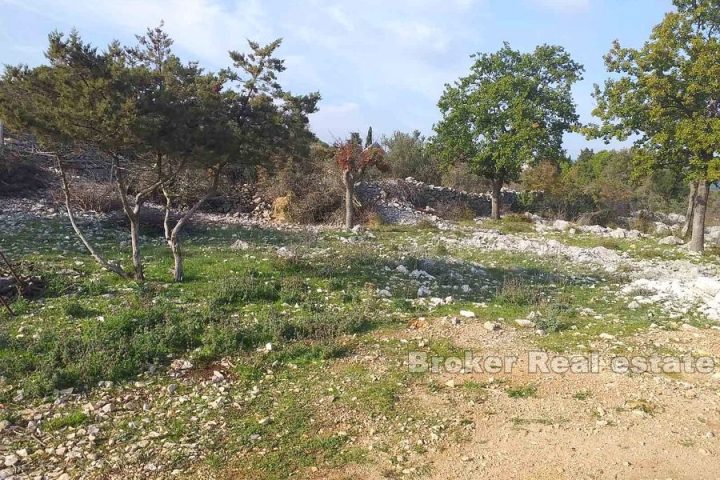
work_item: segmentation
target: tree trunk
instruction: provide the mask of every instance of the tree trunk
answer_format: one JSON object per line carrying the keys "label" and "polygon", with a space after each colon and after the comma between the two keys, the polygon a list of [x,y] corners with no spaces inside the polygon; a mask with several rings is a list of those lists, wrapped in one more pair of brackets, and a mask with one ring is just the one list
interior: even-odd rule
{"label": "tree trunk", "polygon": [[170,248],[173,255],[174,262],[173,273],[173,282],[182,282],[184,279],[184,268],[183,257],[181,252],[179,240],[176,236],[172,236],[168,243]]}
{"label": "tree trunk", "polygon": [[697,195],[698,185],[698,181],[690,181],[690,190],[688,200],[688,205],[685,222],[682,228],[680,236],[684,239],[687,239],[690,233],[693,222],[693,218],[695,205],[695,200]]}
{"label": "tree trunk", "polygon": [[353,215],[354,187],[354,183],[352,173],[348,171],[343,171],[343,183],[345,187],[345,225],[348,230],[352,229],[353,225]]}
{"label": "tree trunk", "polygon": [[692,235],[689,247],[689,251],[700,253],[704,251],[705,220],[708,196],[709,194],[709,185],[706,179],[698,181],[697,192],[695,197],[692,227]]}
{"label": "tree trunk", "polygon": [[144,281],[144,274],[141,254],[140,249],[140,213],[144,199],[144,193],[138,193],[135,198],[135,203],[131,207],[128,197],[128,191],[123,172],[118,160],[114,158],[112,167],[115,174],[116,185],[123,209],[130,223],[130,229],[132,256],[132,261],[134,268],[134,278],[138,281]]}
{"label": "tree trunk", "polygon": [[130,216],[131,243],[132,253],[132,260],[134,268],[134,278],[138,281],[144,281],[144,272],[140,250],[140,232],[139,209],[137,205],[132,216]]}
{"label": "tree trunk", "polygon": [[501,191],[503,183],[504,182],[500,179],[496,180],[493,180],[492,186],[491,201],[491,219],[496,220],[500,220],[501,216],[501,210],[502,204]]}
{"label": "tree trunk", "polygon": [[61,181],[62,188],[64,195],[65,205],[69,220],[74,231],[83,244],[96,262],[106,269],[124,278],[128,278],[129,276],[120,265],[108,261],[99,254],[85,236],[78,226],[75,219],[74,213],[71,206],[71,200],[70,189],[62,162],[56,156],[56,161]]}
{"label": "tree trunk", "polygon": [[162,190],[166,200],[165,206],[164,227],[166,241],[173,255],[174,260],[173,277],[173,282],[182,282],[184,279],[184,266],[183,257],[180,244],[180,234],[186,224],[194,214],[217,190],[218,184],[222,169],[224,165],[219,165],[213,173],[212,181],[210,186],[203,197],[202,197],[180,218],[173,228],[170,227],[170,211],[172,204],[172,198],[167,187],[163,185]]}
{"label": "tree trunk", "polygon": [[[166,200],[165,206],[164,225],[165,239],[173,255],[174,264],[173,271],[173,282],[181,282],[184,278],[184,268],[182,255],[179,242],[179,231],[180,229],[171,228],[170,223],[170,214],[172,203],[172,199],[166,187],[163,187],[162,190]],[[176,225],[177,228],[179,221]]]}
{"label": "tree trunk", "polygon": [[0,151],[2,151],[5,143],[4,136],[4,124],[2,120],[0,120]]}

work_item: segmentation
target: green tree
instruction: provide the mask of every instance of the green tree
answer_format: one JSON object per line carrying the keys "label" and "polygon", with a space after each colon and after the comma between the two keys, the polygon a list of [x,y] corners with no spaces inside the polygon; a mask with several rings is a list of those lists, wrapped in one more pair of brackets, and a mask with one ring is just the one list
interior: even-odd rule
{"label": "green tree", "polygon": [[652,172],[663,168],[682,173],[681,178],[691,183],[691,201],[688,212],[693,218],[690,251],[701,252],[704,248],[705,215],[710,184],[720,178],[720,161],[717,156],[720,138],[720,0],[674,0],[676,11],[667,13],[661,23],[654,28],[650,38],[640,49],[624,48],[616,41],[605,59],[608,70],[618,76],[606,81],[603,87],[596,86],[594,95],[598,104],[593,113],[603,121],[602,125],[588,128],[589,136],[626,139],[637,135],[635,143],[643,152],[635,166],[639,171]]}
{"label": "green tree", "polygon": [[192,215],[216,192],[222,175],[232,167],[266,165],[275,156],[304,154],[314,137],[308,130],[308,115],[314,112],[320,97],[317,93],[301,96],[295,96],[283,90],[277,81],[277,75],[284,70],[283,61],[274,56],[280,44],[278,40],[263,46],[249,40],[250,53],[229,52],[235,68],[215,74],[195,75],[187,94],[178,96],[185,107],[185,116],[189,121],[184,123],[177,136],[187,140],[177,145],[188,144],[188,148],[171,150],[170,164],[178,164],[170,170],[175,172],[183,168],[189,172],[190,181],[197,182],[203,178],[207,186],[204,194],[171,226],[170,215],[176,191],[181,190],[184,185],[175,178],[163,184],[162,190],[165,197],[165,237],[174,258],[174,281],[182,281],[184,274],[182,253],[180,247],[180,234]]}
{"label": "green tree", "polygon": [[370,146],[374,143],[373,140],[373,130],[371,125],[368,129],[366,136],[365,142],[365,146],[366,148]]}
{"label": "green tree", "polygon": [[538,46],[532,53],[522,53],[512,49],[506,42],[501,50],[491,54],[477,54],[469,75],[446,87],[438,104],[443,117],[435,127],[437,148],[445,163],[467,162],[475,173],[492,181],[492,218],[500,219],[501,189],[505,183],[517,180],[524,164],[531,164],[540,160],[557,158],[563,156],[562,143],[563,134],[577,125],[578,120],[571,94],[571,85],[581,78],[583,67],[574,61],[562,47],[545,45]]}
{"label": "green tree", "polygon": [[[140,79],[138,70],[128,67],[124,50],[114,41],[104,53],[83,42],[78,33],[73,31],[68,37],[56,32],[49,35],[49,45],[46,55],[49,64],[31,69],[25,66],[7,67],[0,83],[0,110],[16,130],[33,132],[41,147],[56,159],[66,200],[66,207],[73,229],[94,258],[104,267],[123,276],[129,276],[120,265],[105,260],[84,235],[75,222],[70,202],[71,192],[64,166],[66,157],[79,151],[92,151],[98,163],[107,165],[115,175],[119,190],[127,194],[123,182],[130,163],[135,162],[139,146],[136,134],[137,118],[137,99],[143,96],[144,83]],[[137,216],[127,207],[131,223],[132,257],[135,279],[143,280],[142,264],[139,250],[138,223],[134,220]],[[152,189],[136,188],[136,205],[140,205]]]}
{"label": "green tree", "polygon": [[[139,37],[137,47],[124,48],[114,41],[104,53],[83,42],[75,31],[67,38],[58,32],[51,35],[47,57],[50,63],[33,69],[21,66],[8,68],[0,83],[0,114],[10,119],[18,130],[32,131],[40,143],[57,158],[69,217],[75,231],[95,259],[105,267],[123,276],[129,276],[120,265],[106,261],[77,227],[71,207],[71,186],[65,173],[63,158],[70,153],[87,152],[105,162],[116,184],[124,211],[129,220],[134,278],[144,280],[142,257],[140,253],[140,212],[146,201],[161,191],[166,198],[165,236],[175,259],[174,279],[183,279],[183,265],[179,237],[188,220],[216,190],[221,176],[230,166],[258,164],[279,153],[298,155],[307,150],[314,137],[308,130],[308,114],[315,111],[320,96],[316,93],[298,96],[282,91],[276,75],[284,69],[282,61],[273,55],[280,44],[279,40],[265,46],[250,41],[251,53],[229,52],[237,71],[227,69],[217,73],[205,72],[195,63],[184,64],[171,52],[172,41],[160,26]],[[193,184],[207,184],[205,193],[172,225],[169,211],[182,181],[194,176]]]}
{"label": "green tree", "polygon": [[411,177],[427,183],[436,184],[441,183],[441,174],[428,143],[418,130],[411,133],[396,131],[389,137],[383,137],[382,143],[387,152],[385,160],[391,170],[392,177],[400,178]]}

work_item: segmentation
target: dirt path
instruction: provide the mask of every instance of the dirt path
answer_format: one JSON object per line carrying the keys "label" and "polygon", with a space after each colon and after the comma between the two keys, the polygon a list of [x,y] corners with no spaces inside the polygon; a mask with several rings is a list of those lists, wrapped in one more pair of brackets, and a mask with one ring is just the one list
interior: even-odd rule
{"label": "dirt path", "polygon": [[[528,374],[527,353],[533,351],[531,334],[511,329],[488,333],[479,323],[467,323],[458,328],[431,321],[422,336],[449,338],[461,348],[488,355],[495,353],[518,355],[518,364],[511,374],[466,373],[435,375],[434,381],[445,387],[431,393],[421,387],[413,394],[423,409],[454,410],[470,421],[464,437],[424,456],[426,472],[417,478],[453,479],[720,479],[720,396],[720,377],[707,374],[622,374],[606,371],[596,374]],[[660,345],[680,352],[701,350],[716,359],[720,358],[720,332],[709,329],[692,332],[666,332],[644,333],[629,340],[640,352],[648,345]],[[508,388],[535,385],[537,392],[527,398],[510,398]],[[363,470],[363,478],[388,478],[387,471]],[[484,386],[477,396],[467,396],[466,381]],[[414,478],[401,475],[397,478]]]}

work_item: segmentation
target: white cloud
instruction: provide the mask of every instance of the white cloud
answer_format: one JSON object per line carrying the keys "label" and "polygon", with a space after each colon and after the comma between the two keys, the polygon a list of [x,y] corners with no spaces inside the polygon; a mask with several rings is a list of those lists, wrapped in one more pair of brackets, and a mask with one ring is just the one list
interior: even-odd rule
{"label": "white cloud", "polygon": [[337,23],[343,27],[346,32],[352,32],[356,29],[354,23],[351,18],[351,17],[344,12],[341,7],[337,6],[333,6],[327,9],[332,19]]}
{"label": "white cloud", "polygon": [[[245,49],[247,37],[264,41],[272,40],[263,9],[259,0],[237,0],[228,4],[217,0],[132,0],[99,2],[95,0],[38,0],[31,5],[10,0],[15,5],[37,14],[48,16],[65,25],[79,28],[82,34],[89,24],[95,28],[109,27],[112,32],[121,32],[125,35],[142,34],[149,27],[154,27],[164,20],[166,30],[170,33],[178,47],[191,55],[192,59],[212,61],[223,66],[228,63],[227,51],[231,49]],[[105,41],[113,40],[111,35]]]}
{"label": "white cloud", "polygon": [[361,112],[360,105],[354,102],[346,102],[338,104],[321,104],[318,112],[310,116],[311,123],[313,132],[321,138],[331,142],[336,139],[344,139],[350,132],[366,128],[368,124]]}
{"label": "white cloud", "polygon": [[402,45],[412,49],[423,48],[429,48],[435,52],[442,52],[446,51],[449,43],[448,32],[435,25],[431,25],[422,21],[412,20],[394,20],[387,23],[384,28],[387,32],[388,36],[394,39]]}

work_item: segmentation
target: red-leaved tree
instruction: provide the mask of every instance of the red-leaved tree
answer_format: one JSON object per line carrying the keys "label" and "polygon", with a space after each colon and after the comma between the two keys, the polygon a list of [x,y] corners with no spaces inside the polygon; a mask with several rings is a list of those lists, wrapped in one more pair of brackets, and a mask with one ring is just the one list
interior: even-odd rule
{"label": "red-leaved tree", "polygon": [[353,134],[349,140],[335,145],[335,160],[342,172],[342,181],[345,188],[345,225],[347,229],[352,229],[353,225],[353,214],[354,188],[355,184],[368,169],[374,167],[383,172],[388,170],[388,165],[384,162],[385,152],[379,144],[372,142],[371,131],[369,131],[365,147],[363,148],[358,134]]}

